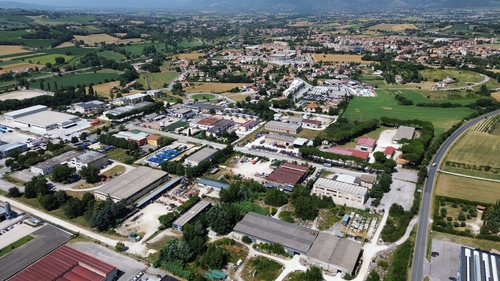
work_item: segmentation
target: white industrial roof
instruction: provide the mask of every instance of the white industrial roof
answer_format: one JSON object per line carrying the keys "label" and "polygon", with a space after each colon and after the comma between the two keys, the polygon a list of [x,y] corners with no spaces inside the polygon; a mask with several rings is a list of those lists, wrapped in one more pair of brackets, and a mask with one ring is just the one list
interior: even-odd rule
{"label": "white industrial roof", "polygon": [[325,178],[319,178],[315,183],[314,185],[330,189],[333,189],[349,193],[354,194],[362,195],[367,193],[369,191],[365,187],[347,183],[342,182]]}
{"label": "white industrial roof", "polygon": [[43,112],[38,112],[17,118],[16,120],[26,123],[30,124],[34,124],[42,126],[47,126],[64,123],[69,121],[73,121],[76,119],[80,119],[76,116],[58,112],[50,111],[41,111]]}

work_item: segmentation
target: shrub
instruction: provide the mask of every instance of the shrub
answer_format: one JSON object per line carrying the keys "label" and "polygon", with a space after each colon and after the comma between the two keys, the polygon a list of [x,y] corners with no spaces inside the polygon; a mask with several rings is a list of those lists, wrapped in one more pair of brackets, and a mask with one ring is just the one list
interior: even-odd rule
{"label": "shrub", "polygon": [[460,224],[461,227],[465,227],[466,225],[466,223],[462,221]]}
{"label": "shrub", "polygon": [[246,235],[242,237],[242,242],[243,242],[247,244],[251,244],[252,242],[252,241],[249,236]]}
{"label": "shrub", "polygon": [[452,217],[448,217],[446,218],[448,222],[450,222],[454,219]]}

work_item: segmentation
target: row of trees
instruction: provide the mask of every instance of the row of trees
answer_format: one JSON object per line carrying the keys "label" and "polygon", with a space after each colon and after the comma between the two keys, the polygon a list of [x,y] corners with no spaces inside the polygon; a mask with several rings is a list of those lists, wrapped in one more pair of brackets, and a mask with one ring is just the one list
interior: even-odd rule
{"label": "row of trees", "polygon": [[361,122],[356,120],[352,122],[349,121],[345,118],[338,118],[338,120],[327,127],[324,131],[325,139],[336,142],[340,143],[349,142],[354,138],[375,130],[378,127],[379,121],[378,119],[374,119],[366,121]]}

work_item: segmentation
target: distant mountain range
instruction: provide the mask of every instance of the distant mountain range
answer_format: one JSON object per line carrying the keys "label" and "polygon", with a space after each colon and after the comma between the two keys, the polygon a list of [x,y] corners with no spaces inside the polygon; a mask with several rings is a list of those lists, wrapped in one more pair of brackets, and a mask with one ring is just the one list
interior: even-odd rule
{"label": "distant mountain range", "polygon": [[383,10],[415,8],[500,8],[500,0],[254,0],[250,1],[230,0],[169,0],[165,1],[157,0],[88,0],[84,1],[76,0],[44,0],[41,6],[39,0],[0,1],[0,8],[15,8],[49,10],[53,10],[73,8],[96,9],[114,9],[118,10],[125,9],[181,9],[200,10],[205,9],[226,11],[230,10],[247,11],[276,11],[305,12],[317,12],[333,10]]}

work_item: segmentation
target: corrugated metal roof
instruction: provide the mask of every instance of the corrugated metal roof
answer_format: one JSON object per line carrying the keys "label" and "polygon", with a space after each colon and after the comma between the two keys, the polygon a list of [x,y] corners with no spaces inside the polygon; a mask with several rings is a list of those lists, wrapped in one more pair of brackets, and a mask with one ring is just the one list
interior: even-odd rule
{"label": "corrugated metal roof", "polygon": [[307,254],[309,258],[317,259],[330,264],[336,267],[344,269],[349,272],[353,272],[361,251],[361,244],[350,240],[344,239],[325,233],[320,233]]}
{"label": "corrugated metal roof", "polygon": [[315,182],[314,186],[324,187],[325,188],[337,190],[353,194],[362,195],[367,193],[368,191],[366,187],[361,186],[329,179],[325,178],[320,178]]}
{"label": "corrugated metal roof", "polygon": [[249,212],[234,228],[233,230],[240,233],[258,238],[258,239],[275,243],[278,243],[287,248],[303,253],[307,253],[315,240],[319,232],[311,229],[296,225],[276,219],[255,213]]}
{"label": "corrugated metal roof", "polygon": [[178,184],[182,179],[182,177],[177,177],[172,179],[164,185],[153,192],[143,199],[137,203],[137,207],[139,208],[143,205],[148,203],[149,201],[153,199],[161,193],[170,188]]}
{"label": "corrugated metal roof", "polygon": [[203,200],[201,200],[192,207],[185,213],[173,222],[173,226],[174,225],[182,227],[186,224],[188,223],[194,218],[211,205],[211,202]]}
{"label": "corrugated metal roof", "polygon": [[224,189],[229,187],[229,184],[204,178],[201,178],[198,183],[200,185],[205,185],[211,187],[220,189]]}

